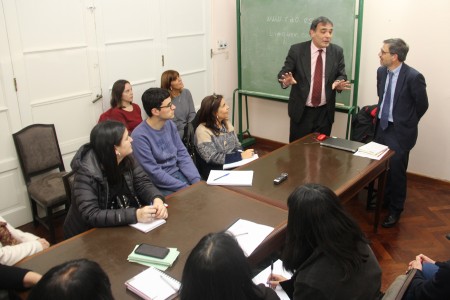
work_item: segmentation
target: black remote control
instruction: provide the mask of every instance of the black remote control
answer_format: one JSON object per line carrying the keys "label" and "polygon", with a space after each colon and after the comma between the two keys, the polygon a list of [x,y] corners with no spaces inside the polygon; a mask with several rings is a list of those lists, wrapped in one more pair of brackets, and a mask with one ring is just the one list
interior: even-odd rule
{"label": "black remote control", "polygon": [[288,176],[288,173],[281,173],[280,176],[276,177],[274,180],[274,184],[277,185],[286,180]]}

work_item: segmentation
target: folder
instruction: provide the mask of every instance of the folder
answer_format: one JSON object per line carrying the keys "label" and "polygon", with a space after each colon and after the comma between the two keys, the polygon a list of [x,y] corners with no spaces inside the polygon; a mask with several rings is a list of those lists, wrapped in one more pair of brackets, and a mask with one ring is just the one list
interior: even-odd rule
{"label": "folder", "polygon": [[132,262],[140,264],[147,266],[152,266],[164,271],[165,270],[172,265],[179,255],[181,253],[175,248],[169,248],[169,252],[165,258],[161,259],[144,255],[138,254],[135,253],[135,249],[140,245],[136,245],[134,249],[129,255],[127,259],[130,262]]}

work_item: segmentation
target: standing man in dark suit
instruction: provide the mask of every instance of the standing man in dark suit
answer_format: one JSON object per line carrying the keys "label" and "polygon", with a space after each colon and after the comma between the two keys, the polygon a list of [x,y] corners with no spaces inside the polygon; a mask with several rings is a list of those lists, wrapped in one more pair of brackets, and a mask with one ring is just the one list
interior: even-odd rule
{"label": "standing man in dark suit", "polygon": [[278,79],[284,89],[292,85],[288,105],[288,114],[290,118],[290,131],[289,142],[292,142],[312,132],[318,132],[330,135],[334,119],[336,91],[340,91],[350,89],[350,84],[346,77],[343,49],[339,46],[330,43],[333,33],[333,23],[327,18],[322,16],[313,20],[310,27],[311,40],[292,45],[287,56],[283,67],[278,75]]}
{"label": "standing man in dark suit", "polygon": [[428,108],[428,101],[425,78],[421,73],[404,63],[409,49],[408,45],[401,39],[386,39],[379,53],[381,67],[377,71],[377,91],[379,99],[378,106],[378,114],[375,137],[376,142],[386,145],[396,153],[390,160],[390,168],[388,173],[385,194],[385,203],[389,208],[389,214],[381,225],[386,228],[393,227],[398,221],[403,210],[406,197],[407,181],[406,173],[410,151],[415,145],[418,135],[418,123]]}

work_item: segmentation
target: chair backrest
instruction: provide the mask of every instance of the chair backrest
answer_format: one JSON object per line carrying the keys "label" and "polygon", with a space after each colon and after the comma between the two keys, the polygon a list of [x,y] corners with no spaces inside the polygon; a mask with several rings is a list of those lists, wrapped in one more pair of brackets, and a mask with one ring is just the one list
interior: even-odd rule
{"label": "chair backrest", "polygon": [[55,128],[53,124],[32,124],[13,134],[13,138],[20,163],[26,183],[31,182],[31,177],[48,172],[55,169],[59,169],[59,171],[65,171],[64,165],[61,154],[56,134]]}
{"label": "chair backrest", "polygon": [[70,206],[72,201],[72,193],[74,178],[75,173],[73,170],[63,176],[62,178],[64,185],[66,193],[67,199],[67,203],[66,208],[67,210]]}
{"label": "chair backrest", "polygon": [[400,300],[402,299],[410,284],[417,270],[416,269],[412,269],[405,275],[399,275],[389,287],[386,291],[382,299],[383,300]]}

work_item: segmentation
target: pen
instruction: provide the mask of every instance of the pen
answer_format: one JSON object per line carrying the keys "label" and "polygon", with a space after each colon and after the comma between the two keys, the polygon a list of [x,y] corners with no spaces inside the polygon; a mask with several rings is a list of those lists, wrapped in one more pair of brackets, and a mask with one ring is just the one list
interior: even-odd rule
{"label": "pen", "polygon": [[244,232],[242,233],[234,234],[235,238],[236,237],[248,234],[248,232]]}
{"label": "pen", "polygon": [[273,289],[274,288],[270,285],[270,281],[273,280],[273,259],[271,259],[270,274],[270,275],[267,281],[267,285]]}
{"label": "pen", "polygon": [[231,173],[227,173],[214,179],[213,181],[215,181],[229,175]]}
{"label": "pen", "polygon": [[273,272],[273,258],[271,261],[271,270],[270,277],[272,280]]}
{"label": "pen", "polygon": [[176,287],[172,285],[172,283],[167,280],[163,275],[160,275],[160,277],[164,282],[170,286],[170,288],[171,288],[176,292],[178,291],[178,287],[177,289]]}

